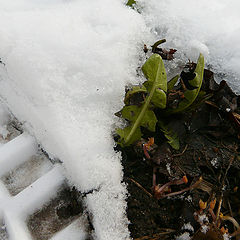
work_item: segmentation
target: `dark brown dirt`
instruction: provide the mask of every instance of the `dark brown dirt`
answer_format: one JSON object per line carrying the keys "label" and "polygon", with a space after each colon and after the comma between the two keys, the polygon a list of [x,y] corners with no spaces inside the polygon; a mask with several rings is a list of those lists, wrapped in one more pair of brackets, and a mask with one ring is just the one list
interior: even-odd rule
{"label": "dark brown dirt", "polygon": [[[230,216],[234,217],[236,221],[240,222],[240,192],[238,188],[240,180],[240,170],[239,153],[240,149],[239,132],[239,124],[232,117],[233,112],[239,114],[240,110],[239,99],[224,82],[219,85],[215,82],[211,71],[205,70],[204,77],[204,81],[202,89],[209,93],[213,93],[208,102],[203,102],[193,110],[177,115],[169,117],[167,120],[173,130],[176,131],[179,137],[181,147],[179,151],[174,150],[167,144],[162,133],[158,130],[154,133],[144,132],[144,138],[155,137],[156,148],[150,152],[151,159],[147,160],[141,148],[135,146],[122,149],[118,148],[123,153],[124,179],[128,186],[129,193],[127,214],[130,221],[129,229],[133,238],[140,240],[174,239],[187,230],[182,229],[185,223],[190,223],[195,230],[189,232],[192,240],[205,239],[223,239],[220,229],[222,227],[228,228],[229,232],[234,232],[234,227],[232,223],[228,221],[215,221],[208,211],[210,201],[216,198],[217,202],[214,211],[216,215],[219,203],[222,199],[221,212],[226,216]],[[187,184],[176,185],[172,186],[171,192],[178,191],[192,185],[202,177],[202,183],[197,187],[176,196],[158,199],[153,197],[152,186],[153,166],[156,166],[156,162],[159,162],[157,166],[157,182],[160,186],[174,179],[180,179],[185,174],[189,180]],[[205,214],[209,217],[208,228],[210,229],[204,239],[200,230],[203,224],[199,224],[195,216],[200,211],[199,202],[200,199],[208,203],[208,207],[200,213]],[[168,147],[171,153],[171,158],[164,157],[163,153]],[[234,110],[228,111],[226,109],[231,107],[235,104]]]}

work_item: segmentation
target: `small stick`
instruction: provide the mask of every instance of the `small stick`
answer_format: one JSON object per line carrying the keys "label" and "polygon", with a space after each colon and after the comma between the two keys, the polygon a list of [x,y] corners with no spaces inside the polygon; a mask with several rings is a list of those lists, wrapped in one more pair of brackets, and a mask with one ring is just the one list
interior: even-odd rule
{"label": "small stick", "polygon": [[230,212],[231,217],[233,217],[233,214],[230,202],[229,203],[229,198],[227,201],[229,210]]}
{"label": "small stick", "polygon": [[127,178],[131,181],[146,193],[149,197],[153,197],[153,195],[147,191],[144,187],[133,179],[131,178]]}
{"label": "small stick", "polygon": [[239,229],[239,225],[237,221],[232,217],[228,216],[221,216],[221,218],[220,216],[221,220],[225,221],[229,220],[227,221],[231,221],[234,226],[238,229]]}
{"label": "small stick", "polygon": [[154,188],[157,184],[156,183],[156,172],[157,168],[155,167],[153,167],[153,180],[152,178],[153,183],[152,184]]}
{"label": "small stick", "polygon": [[188,145],[187,143],[182,152],[182,153],[172,155],[172,157],[176,157],[180,156],[184,154],[188,147]]}
{"label": "small stick", "polygon": [[218,221],[221,209],[223,198],[222,194],[219,201],[219,203],[216,216],[216,223]]}
{"label": "small stick", "polygon": [[220,108],[215,104],[215,103],[208,100],[204,102],[209,105],[218,109]]}
{"label": "small stick", "polygon": [[161,229],[164,231],[156,234],[152,234],[154,235],[150,237],[151,236],[145,236],[133,239],[136,240],[159,240],[162,235],[167,235],[171,233],[176,232],[176,230],[167,228],[165,229]]}
{"label": "small stick", "polygon": [[162,39],[160,40],[155,43],[154,44],[152,47],[152,52],[155,52],[156,48],[161,44],[166,42],[166,39]]}
{"label": "small stick", "polygon": [[[235,157],[236,156],[232,156],[230,160],[227,168],[223,177],[222,184],[221,188],[222,187],[223,188],[224,183],[227,176],[228,170],[229,170],[231,166],[233,161],[234,161]],[[219,216],[221,209],[223,198],[223,193],[221,193],[221,197],[220,198],[218,207],[216,217],[216,221],[218,221],[219,217]]]}
{"label": "small stick", "polygon": [[163,196],[162,198],[168,197],[180,194],[193,189],[197,187],[202,181],[202,178],[198,178],[200,179],[194,183],[194,184],[189,187],[183,189],[179,191],[170,193]]}
{"label": "small stick", "polygon": [[147,150],[147,147],[144,143],[143,147],[144,155],[145,155],[147,159],[151,159],[151,158]]}
{"label": "small stick", "polygon": [[222,187],[223,187],[225,180],[227,176],[227,174],[235,158],[235,156],[232,156],[230,160],[227,168],[224,176],[222,182]]}

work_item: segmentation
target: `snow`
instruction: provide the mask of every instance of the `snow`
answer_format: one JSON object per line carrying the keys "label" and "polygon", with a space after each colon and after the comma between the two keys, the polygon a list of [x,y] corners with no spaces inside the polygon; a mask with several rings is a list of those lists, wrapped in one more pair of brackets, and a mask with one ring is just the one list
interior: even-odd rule
{"label": "snow", "polygon": [[[240,90],[238,81],[240,76],[240,30],[239,1],[214,0],[210,1],[168,0],[139,0],[141,15],[124,5],[122,0],[83,1],[71,0],[14,0],[10,1],[0,0],[0,56],[5,65],[0,64],[0,94],[4,102],[30,133],[34,135],[50,155],[63,161],[66,177],[83,192],[95,189],[92,194],[88,195],[86,203],[93,215],[96,239],[111,240],[129,239],[127,227],[128,221],[125,214],[126,204],[126,187],[122,182],[121,154],[115,152],[112,133],[120,120],[113,115],[123,106],[124,89],[126,84],[137,83],[136,70],[143,55],[142,48],[145,42],[149,47],[156,39],[167,38],[165,46],[177,49],[176,59],[167,65],[176,69],[178,64],[184,64],[188,58],[195,61],[200,51],[204,54],[208,64],[219,74],[224,74],[225,78],[230,81],[236,91]],[[6,113],[0,119],[0,125],[4,127]]]}
{"label": "snow", "polygon": [[156,40],[166,38],[167,40],[166,46],[177,49],[177,55],[185,62],[189,58],[195,62],[200,52],[203,53],[209,66],[216,72],[223,75],[226,80],[230,81],[235,91],[240,92],[239,82],[240,74],[239,59],[240,61],[240,48],[239,44],[240,34],[240,17],[239,13],[240,7],[240,2],[236,0],[229,1],[225,0],[214,0],[210,1],[206,0],[197,1],[181,0],[177,1],[171,0],[163,0],[160,2],[157,0],[139,0],[141,7],[141,11],[145,19],[147,24],[155,35]]}
{"label": "snow", "polygon": [[25,134],[23,134],[17,137],[7,144],[6,144],[1,147],[0,164],[1,165],[0,172],[0,176],[1,176],[11,170],[16,166],[27,161],[28,160],[36,153],[37,149],[37,145],[33,137],[30,136]]}
{"label": "snow", "polygon": [[216,158],[211,159],[210,163],[211,163],[213,167],[218,168],[219,164],[219,160],[218,157],[214,157]]}
{"label": "snow", "polygon": [[191,238],[189,233],[188,232],[184,232],[184,233],[180,235],[177,237],[176,236],[176,240],[190,240]]}
{"label": "snow", "polygon": [[208,232],[209,228],[209,226],[207,225],[202,225],[201,228],[201,232],[205,234]]}
{"label": "snow", "polygon": [[87,236],[86,237],[85,229],[82,229],[85,223],[83,218],[81,218],[74,221],[74,222],[62,231],[61,231],[52,237],[51,240],[64,240],[68,239],[75,240],[85,240]]}
{"label": "snow", "polygon": [[198,222],[202,225],[209,222],[209,221],[208,217],[204,214],[200,214],[202,215],[197,215],[198,217]]}
{"label": "snow", "polygon": [[5,105],[1,103],[0,104],[0,136],[4,139],[6,138],[9,133],[7,129],[7,124],[9,121],[11,117],[9,112]]}
{"label": "snow", "polygon": [[228,240],[232,238],[231,237],[229,234],[225,233],[224,235],[223,233],[223,238],[224,240]]}
{"label": "snow", "polygon": [[185,223],[182,228],[184,230],[188,230],[194,232],[194,229],[190,222],[186,223]]}
{"label": "snow", "polygon": [[0,94],[5,102],[17,118],[24,123],[25,128],[34,135],[49,154],[63,161],[67,177],[81,191],[85,192],[96,189],[92,195],[88,197],[87,207],[92,210],[97,239],[126,239],[130,236],[127,227],[128,221],[125,214],[126,202],[126,186],[122,183],[122,176],[121,155],[113,150],[114,144],[112,133],[119,119],[113,115],[123,106],[123,97],[126,84],[138,82],[136,71],[139,61],[139,53],[145,42],[152,36],[146,30],[144,21],[140,15],[133,10],[127,7],[120,1],[105,0],[101,1],[94,0],[85,2],[69,0],[41,1],[19,0],[8,2],[0,0],[0,52],[1,58],[5,65],[0,66]]}

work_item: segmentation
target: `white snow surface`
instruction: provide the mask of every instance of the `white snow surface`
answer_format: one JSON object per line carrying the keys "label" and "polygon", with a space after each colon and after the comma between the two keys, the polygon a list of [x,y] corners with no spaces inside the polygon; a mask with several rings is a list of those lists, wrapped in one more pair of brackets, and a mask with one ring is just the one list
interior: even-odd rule
{"label": "white snow surface", "polygon": [[121,183],[122,177],[121,155],[113,150],[114,143],[112,133],[118,120],[113,114],[122,108],[125,85],[131,83],[137,83],[136,71],[139,61],[139,52],[148,36],[143,19],[137,12],[128,7],[121,0],[94,0],[88,1],[66,0],[38,1],[26,0],[15,0],[8,2],[4,0],[0,0],[0,56],[5,65],[0,66],[0,94],[11,110],[30,132],[35,135],[47,152],[63,161],[67,176],[82,192],[97,189],[89,199],[89,208],[92,210],[96,233],[96,239],[110,240],[129,239],[129,233],[127,227],[128,221],[125,214],[126,202],[126,186]]}
{"label": "white snow surface", "polygon": [[190,240],[191,238],[189,233],[187,232],[185,232],[179,236],[178,236],[174,239],[179,240]]}
{"label": "white snow surface", "polygon": [[155,35],[156,40],[166,38],[167,42],[164,46],[177,49],[177,56],[186,62],[188,58],[194,61],[198,58],[199,52],[203,53],[207,61],[207,65],[216,72],[224,75],[225,80],[229,80],[235,91],[240,92],[239,80],[240,76],[240,47],[239,43],[240,35],[240,2],[237,0],[226,1],[228,0],[203,0],[199,1],[183,0],[138,0],[141,4],[141,10],[147,24]]}
{"label": "white snow surface", "polygon": [[14,114],[37,139],[49,154],[63,161],[67,177],[82,191],[97,190],[87,197],[88,208],[92,210],[97,239],[110,240],[130,239],[127,227],[128,221],[125,214],[126,187],[121,183],[122,177],[121,155],[113,150],[114,143],[112,133],[119,120],[113,114],[122,108],[125,85],[139,82],[136,73],[144,42],[150,46],[156,39],[167,38],[165,46],[177,49],[176,59],[168,65],[175,67],[180,63],[184,64],[188,58],[195,61],[200,51],[206,56],[207,63],[218,73],[224,73],[233,86],[235,91],[239,91],[240,63],[240,14],[239,16],[240,4],[238,0],[229,1],[225,0],[200,1],[180,0],[139,0],[141,15],[124,5],[124,0],[93,0],[89,1],[73,0],[0,0],[0,56],[5,65],[0,64],[0,95]]}

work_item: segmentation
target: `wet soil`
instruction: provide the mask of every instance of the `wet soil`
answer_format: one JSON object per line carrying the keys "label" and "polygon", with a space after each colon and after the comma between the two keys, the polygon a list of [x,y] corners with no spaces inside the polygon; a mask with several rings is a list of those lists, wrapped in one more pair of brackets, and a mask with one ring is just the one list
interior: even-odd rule
{"label": "wet soil", "polygon": [[[130,222],[129,229],[133,239],[140,240],[175,239],[179,236],[188,235],[190,239],[196,240],[201,239],[223,239],[224,229],[232,233],[237,229],[231,222],[220,219],[219,215],[230,216],[240,223],[240,191],[239,187],[240,177],[240,163],[239,153],[240,149],[239,132],[239,115],[240,111],[239,98],[229,87],[224,80],[218,85],[214,80],[214,74],[210,71],[205,69],[202,89],[210,96],[207,101],[203,101],[193,109],[183,113],[169,117],[165,119],[178,135],[180,142],[180,148],[177,152],[167,143],[165,138],[159,129],[154,133],[146,132],[143,128],[145,142],[150,136],[155,138],[155,146],[149,151],[150,160],[144,154],[141,144],[137,143],[131,147],[116,149],[122,151],[124,171],[124,179],[127,184],[129,194],[127,214]],[[154,196],[153,187],[153,169],[156,169],[156,182],[159,187],[170,181],[178,180],[185,176],[189,179],[187,184],[171,185],[169,192],[165,192],[160,197]],[[182,190],[186,188],[190,189],[174,196],[166,197],[167,194]],[[210,214],[210,204],[216,197],[216,205],[213,209],[214,215]],[[202,210],[198,201],[206,202],[206,208]],[[206,235],[202,230],[207,227]],[[238,240],[238,236],[231,238]],[[186,227],[189,222],[191,227]],[[201,220],[205,216],[205,221]]]}

